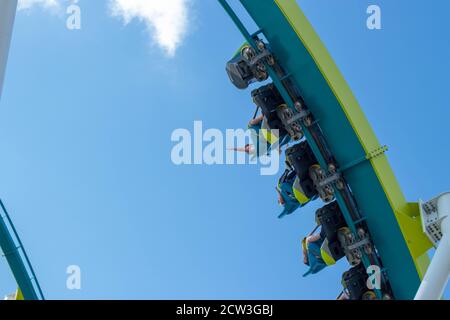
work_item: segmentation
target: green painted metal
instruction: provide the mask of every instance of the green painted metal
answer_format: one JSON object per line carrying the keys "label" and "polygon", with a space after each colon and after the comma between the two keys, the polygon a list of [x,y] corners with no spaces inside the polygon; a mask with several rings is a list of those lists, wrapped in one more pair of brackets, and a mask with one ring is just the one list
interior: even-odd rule
{"label": "green painted metal", "polygon": [[0,245],[2,249],[4,257],[5,257],[10,267],[25,300],[43,300],[44,296],[40,286],[25,250],[6,208],[0,199],[0,206],[3,213],[0,217]]}
{"label": "green painted metal", "polygon": [[[426,252],[432,245],[422,233],[416,208],[406,202],[393,173],[383,152],[376,153],[377,150],[383,150],[350,89],[322,42],[294,0],[239,0],[270,44],[272,51],[284,68],[291,76],[314,117],[320,121],[320,125],[327,143],[340,167],[345,167],[344,175],[351,188],[359,208],[366,220],[374,243],[380,255],[396,299],[412,299],[417,291],[428,263]],[[219,0],[248,41],[250,35],[238,18],[224,0]],[[312,146],[317,156],[317,150]]]}

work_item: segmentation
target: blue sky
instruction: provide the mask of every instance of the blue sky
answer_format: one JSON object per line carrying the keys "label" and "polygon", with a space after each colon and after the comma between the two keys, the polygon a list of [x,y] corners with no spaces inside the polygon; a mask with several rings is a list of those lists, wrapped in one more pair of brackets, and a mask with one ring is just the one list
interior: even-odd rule
{"label": "blue sky", "polygon": [[[275,219],[280,211],[274,190],[277,177],[261,177],[257,166],[174,166],[170,159],[172,130],[179,128],[192,129],[194,120],[202,120],[205,128],[244,128],[254,111],[248,91],[238,91],[230,84],[224,71],[224,64],[244,40],[216,1],[191,0],[188,4],[186,34],[180,36],[176,50],[171,57],[166,47],[160,47],[145,22],[135,19],[125,26],[122,18],[109,15],[107,1],[80,1],[83,29],[70,32],[65,26],[65,14],[39,7],[18,12],[4,92],[0,106],[0,143],[3,155],[0,159],[0,195],[8,208],[29,254],[48,299],[92,299],[99,298],[128,299],[163,298],[334,299],[340,292],[340,276],[348,267],[344,261],[314,277],[302,278],[305,268],[301,262],[300,239],[314,227],[314,211],[322,205],[318,201],[282,221]],[[426,200],[448,189],[450,177],[448,138],[450,54],[447,20],[450,3],[444,0],[428,1],[349,0],[344,3],[330,0],[298,0],[301,6],[327,46],[357,97],[381,142],[390,147],[388,157],[407,198],[412,201]],[[370,32],[366,27],[366,7],[374,2],[382,8],[383,30]],[[66,288],[66,267],[79,264],[82,271],[82,290],[72,292]],[[0,264],[0,286],[2,294],[14,291],[16,286],[3,260]]]}

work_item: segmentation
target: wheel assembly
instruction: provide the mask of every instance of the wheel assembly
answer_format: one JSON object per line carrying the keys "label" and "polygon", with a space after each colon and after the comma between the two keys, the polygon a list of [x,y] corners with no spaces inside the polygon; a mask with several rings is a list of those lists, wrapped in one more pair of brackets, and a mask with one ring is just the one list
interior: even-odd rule
{"label": "wheel assembly", "polygon": [[319,165],[315,165],[310,168],[310,176],[313,181],[316,188],[319,194],[319,197],[326,203],[328,203],[334,200],[335,193],[333,187],[329,184],[327,184],[323,186],[321,184],[327,177],[325,172]]}
{"label": "wheel assembly", "polygon": [[376,296],[375,292],[372,291],[369,291],[365,292],[362,296],[362,300],[377,300],[377,296]]}
{"label": "wheel assembly", "polygon": [[247,63],[250,63],[252,60],[256,55],[256,54],[253,48],[246,46],[241,51],[241,56],[245,59]]}
{"label": "wheel assembly", "polygon": [[359,265],[361,262],[361,254],[359,250],[360,249],[352,249],[351,246],[356,243],[356,238],[355,236],[348,227],[347,227],[340,229],[338,232],[338,238],[343,248],[347,259],[350,264],[350,265],[355,266]]}

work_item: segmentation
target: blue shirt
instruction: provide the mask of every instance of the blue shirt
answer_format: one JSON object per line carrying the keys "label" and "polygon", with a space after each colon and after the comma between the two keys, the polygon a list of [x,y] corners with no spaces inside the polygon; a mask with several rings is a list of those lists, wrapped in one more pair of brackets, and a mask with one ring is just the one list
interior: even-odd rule
{"label": "blue shirt", "polygon": [[306,273],[302,276],[305,277],[311,274],[315,274],[319,272],[328,266],[326,264],[322,258],[321,251],[321,247],[325,239],[324,237],[321,237],[321,239],[315,242],[308,243],[307,249],[308,253],[307,252],[309,264],[310,267],[307,273]]}
{"label": "blue shirt", "polygon": [[283,199],[285,203],[283,212],[279,216],[280,219],[287,215],[289,215],[296,211],[300,206],[300,204],[295,197],[293,189],[293,185],[296,178],[296,174],[295,171],[286,170],[282,177],[280,179],[278,186],[280,192]]}
{"label": "blue shirt", "polygon": [[[251,136],[252,142],[255,147],[255,151],[254,155],[258,157],[259,157],[270,154],[271,150],[272,150],[272,146],[264,137],[261,132],[262,128],[262,122],[257,123],[259,124],[250,124],[248,127],[249,130],[253,130]],[[289,143],[291,139],[289,135],[285,135],[278,141],[279,145],[279,148],[281,148]],[[265,141],[266,145],[266,149],[262,151],[262,146],[260,146],[260,141]],[[264,155],[263,151],[267,151]]]}

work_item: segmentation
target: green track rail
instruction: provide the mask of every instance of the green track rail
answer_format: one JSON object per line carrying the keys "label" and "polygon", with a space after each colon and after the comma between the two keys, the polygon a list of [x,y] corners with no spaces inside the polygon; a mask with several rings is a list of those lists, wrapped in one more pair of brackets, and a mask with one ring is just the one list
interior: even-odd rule
{"label": "green track rail", "polygon": [[6,208],[0,199],[0,205],[1,209],[0,216],[0,246],[14,276],[18,285],[20,292],[25,300],[44,300],[44,296],[34,271],[24,247],[14,226]]}

